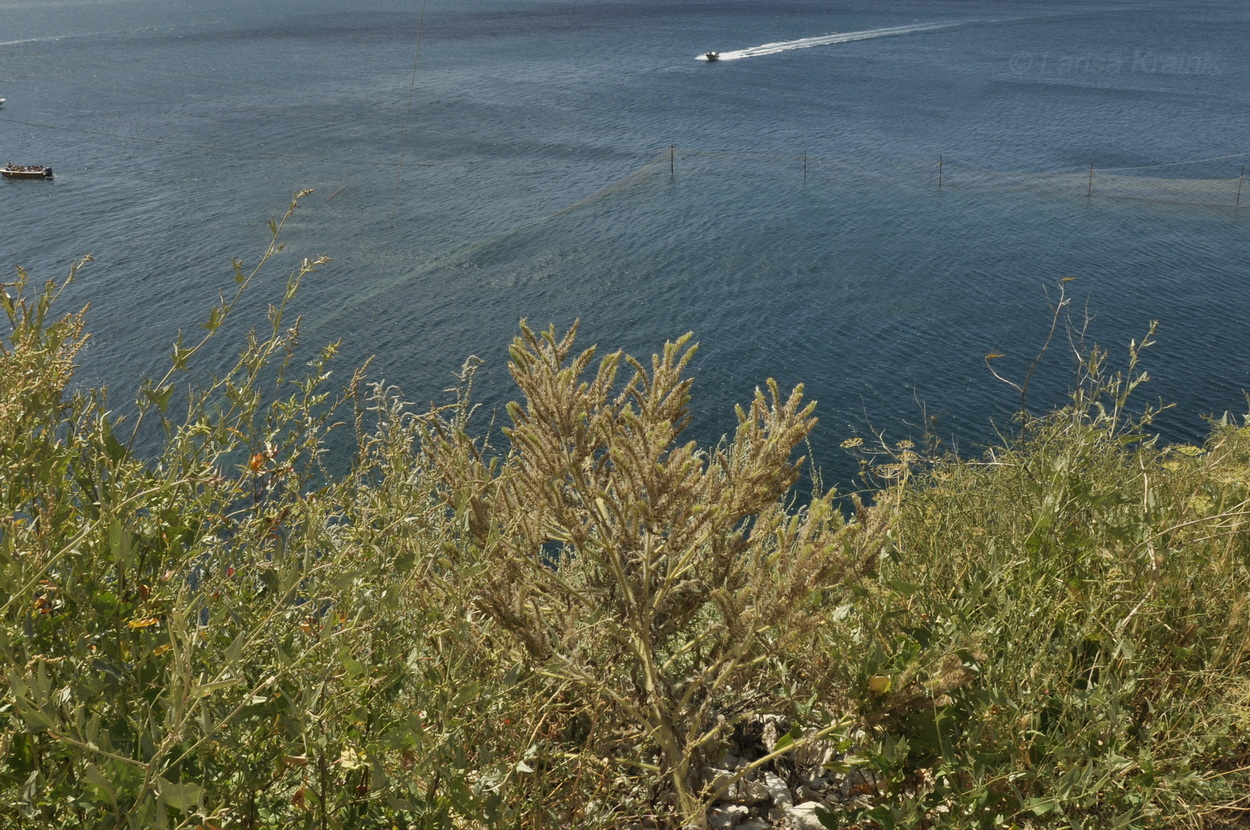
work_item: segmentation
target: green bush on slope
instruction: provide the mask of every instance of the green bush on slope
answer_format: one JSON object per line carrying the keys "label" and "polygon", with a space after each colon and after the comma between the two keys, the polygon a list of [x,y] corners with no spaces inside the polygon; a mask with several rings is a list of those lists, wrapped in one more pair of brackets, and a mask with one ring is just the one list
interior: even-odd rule
{"label": "green bush on slope", "polygon": [[[3,815],[21,827],[304,826],[384,825],[401,813],[431,827],[455,814],[489,811],[491,800],[473,792],[464,751],[482,736],[462,734],[468,717],[476,722],[506,678],[489,687],[460,683],[491,667],[475,664],[454,683],[445,676],[467,665],[460,634],[465,624],[426,602],[411,577],[414,538],[434,532],[415,521],[388,546],[376,496],[395,477],[383,429],[362,443],[356,472],[330,484],[319,463],[325,440],[344,402],[384,415],[385,396],[362,397],[357,378],[335,397],[328,390],[330,346],[294,377],[298,327],[284,319],[287,304],[316,262],[305,262],[292,272],[283,301],[270,308],[268,334],[250,337],[237,363],[223,374],[187,387],[185,415],[174,417],[173,385],[200,346],[177,343],[170,375],[144,386],[137,420],[156,417],[164,427],[165,445],[154,457],[140,459],[117,437],[124,423],[107,409],[103,392],[73,392],[68,385],[83,329],[82,312],[53,320],[50,309],[60,287],[32,290],[24,273],[5,288],[4,305],[13,331],[1,354],[0,401],[4,402],[0,520],[0,652],[8,683],[0,723]],[[211,338],[234,310],[237,296],[211,309],[204,326]],[[382,515],[409,508],[397,492]],[[235,264],[240,293],[254,277]],[[262,264],[278,250],[279,223]]]}
{"label": "green bush on slope", "polygon": [[[696,827],[715,792],[704,776],[736,726],[755,713],[785,714],[800,725],[777,753],[825,738],[848,749],[829,772],[857,766],[877,773],[859,802],[824,814],[828,826],[896,827],[1206,826],[1237,817],[1246,805],[1250,687],[1245,671],[1250,605],[1246,519],[1250,485],[1250,430],[1218,423],[1204,447],[1160,447],[1125,405],[1141,375],[1107,376],[1095,351],[1069,407],[1033,420],[980,459],[927,456],[903,447],[873,501],[846,520],[827,492],[798,507],[789,493],[799,467],[792,453],[814,424],[810,407],[771,386],[740,412],[738,432],[714,449],[679,443],[689,395],[687,339],[670,344],[646,366],[618,353],[597,362],[567,336],[521,328],[510,363],[521,393],[499,450],[471,431],[470,370],[458,400],[424,413],[358,372],[337,390],[331,380],[333,345],[300,366],[299,326],[286,308],[320,260],[299,264],[265,325],[224,373],[198,380],[189,372],[201,344],[178,341],[170,374],[144,384],[132,424],[110,411],[103,390],[76,391],[70,382],[86,316],[55,312],[62,283],[33,287],[21,271],[1,297],[12,331],[0,348],[0,652],[7,684],[0,705],[0,821],[23,827],[618,827],[640,818]],[[333,430],[355,430],[355,455],[348,473],[330,473],[321,462]],[[204,339],[237,314],[238,293],[209,311]],[[165,439],[142,457],[131,448],[144,420]],[[248,290],[257,272],[235,265],[237,292]],[[279,220],[261,266],[278,252]]]}
{"label": "green bush on slope", "polygon": [[854,603],[853,624],[826,628],[834,651],[868,648],[870,657],[847,682],[876,677],[884,693],[862,695],[860,711],[876,742],[856,760],[881,771],[889,783],[880,801],[853,816],[871,826],[1200,826],[1237,815],[1245,805],[1248,746],[1244,737],[1250,698],[1245,655],[1250,631],[1250,501],[1250,428],[1217,423],[1205,447],[1161,447],[1148,434],[1149,411],[1135,418],[1127,416],[1128,393],[1146,377],[1135,372],[1141,347],[1133,346],[1127,375],[1105,373],[1105,355],[1095,350],[1085,363],[1071,406],[1025,422],[1018,436],[977,459],[911,457],[911,472],[880,496],[893,518],[892,536],[875,581]]}

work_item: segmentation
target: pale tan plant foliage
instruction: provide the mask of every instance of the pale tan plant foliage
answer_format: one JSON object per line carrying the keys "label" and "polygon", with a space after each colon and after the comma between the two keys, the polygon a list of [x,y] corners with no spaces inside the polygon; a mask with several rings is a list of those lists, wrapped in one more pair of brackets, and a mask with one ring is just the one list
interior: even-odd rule
{"label": "pale tan plant foliage", "polygon": [[668,344],[648,367],[620,352],[609,354],[593,370],[594,348],[574,353],[575,327],[561,338],[552,328],[538,334],[525,326],[511,348],[511,372],[525,399],[509,406],[511,452],[494,460],[452,424],[431,431],[427,445],[443,485],[444,499],[467,532],[471,558],[484,566],[476,605],[514,639],[541,672],[609,706],[623,729],[642,729],[653,747],[682,820],[697,825],[704,815],[699,772],[733,726],[734,686],[777,654],[784,638],[801,637],[816,619],[815,596],[856,571],[875,540],[858,523],[846,524],[828,494],[819,494],[799,510],[782,501],[801,473],[795,450],[814,426],[813,404],[803,402],[801,386],[784,397],[771,380],[738,415],[735,436],[711,451],[677,440],[689,422],[690,380],[683,375],[695,350],[688,335]]}

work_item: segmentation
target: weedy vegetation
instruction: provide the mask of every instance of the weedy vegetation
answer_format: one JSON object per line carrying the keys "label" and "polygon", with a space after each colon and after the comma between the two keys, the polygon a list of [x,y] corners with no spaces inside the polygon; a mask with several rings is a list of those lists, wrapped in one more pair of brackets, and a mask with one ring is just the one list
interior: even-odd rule
{"label": "weedy vegetation", "polygon": [[[521,327],[509,357],[519,395],[501,432],[476,431],[471,362],[447,404],[420,410],[362,368],[336,380],[333,343],[308,352],[288,311],[301,283],[325,261],[299,263],[262,325],[220,375],[196,365],[204,344],[228,331],[259,271],[279,252],[282,218],[255,269],[236,263],[234,292],[209,309],[199,341],[175,343],[168,375],[144,381],[127,417],[111,410],[106,392],[73,383],[74,361],[86,338],[87,310],[61,311],[66,280],[36,285],[21,269],[0,295],[10,332],[0,347],[0,810],[3,826],[92,828],[699,827],[728,784],[707,774],[752,716],[780,714],[796,727],[736,777],[783,769],[791,753],[828,746],[827,774],[870,770],[872,787],[819,813],[826,827],[1233,827],[1250,812],[1250,428],[1224,418],[1202,446],[1164,446],[1150,434],[1151,412],[1131,409],[1144,342],[1131,346],[1127,370],[1115,374],[1101,350],[1082,351],[1070,405],[1037,417],[1023,412],[1015,428],[977,458],[894,445],[864,459],[875,488],[849,503],[830,492],[794,495],[814,406],[770,382],[737,412],[738,429],[713,448],[683,441],[691,392],[689,335],[667,344],[649,362],[575,347],[575,333]],[[349,469],[328,469],[326,453],[341,432],[354,447]]]}

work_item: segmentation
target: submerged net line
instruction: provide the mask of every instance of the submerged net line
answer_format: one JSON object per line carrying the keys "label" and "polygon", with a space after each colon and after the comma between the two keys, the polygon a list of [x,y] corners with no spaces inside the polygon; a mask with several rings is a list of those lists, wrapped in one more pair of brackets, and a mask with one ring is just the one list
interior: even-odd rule
{"label": "submerged net line", "polygon": [[1235,159],[1245,159],[1250,157],[1250,152],[1238,153],[1201,159],[1154,164],[1111,168],[1101,168],[1108,171],[1118,171],[1152,169],[1164,168]]}
{"label": "submerged net line", "polygon": [[367,302],[372,302],[375,308],[383,294],[410,284],[428,275],[447,270],[471,261],[475,256],[525,232],[565,215],[620,194],[668,174],[670,154],[665,152],[651,156],[641,165],[591,194],[552,212],[444,253],[427,262],[396,275],[380,277],[375,285],[343,301],[334,309],[311,323],[311,330],[315,331],[358,309]]}
{"label": "submerged net line", "polygon": [[[1250,151],[1207,158],[1136,166],[1094,167],[1092,182],[1089,169],[1064,171],[1005,171],[966,166],[956,161],[945,161],[940,168],[934,159],[895,160],[842,158],[798,153],[747,152],[728,149],[674,147],[663,152],[639,151],[636,156],[641,168],[564,209],[570,210],[651,178],[672,173],[677,176],[728,176],[744,178],[799,177],[817,181],[850,178],[911,187],[920,182],[954,188],[1063,194],[1215,206],[1250,207],[1250,185],[1245,179],[1241,165],[1250,160]],[[122,134],[61,125],[36,123],[0,116],[0,122],[47,130],[80,133],[113,140],[185,147],[231,157],[261,157],[282,162],[341,162],[341,158],[308,153],[272,151],[256,147],[234,147],[159,137]],[[604,158],[481,159],[411,160],[370,159],[370,168],[394,168],[397,178],[405,167],[481,171],[559,170],[574,165],[602,165]],[[1218,161],[1228,173],[1224,176],[1177,176],[1186,166],[1212,170]],[[1166,169],[1170,175],[1150,175]],[[618,161],[632,154],[616,154]]]}
{"label": "submerged net line", "polygon": [[[806,154],[780,153],[751,153],[731,150],[674,148],[671,157],[675,176],[783,177],[819,182],[852,179],[904,186],[922,184],[945,188],[1004,192],[1037,193],[1228,207],[1250,206],[1250,185],[1242,162],[1250,158],[1250,153],[1237,153],[1211,158],[1127,167],[1088,168],[1064,171],[1002,171],[968,166],[947,160],[910,159],[905,161],[853,160]],[[1183,176],[1185,166],[1199,170],[1206,175]],[[1221,167],[1229,171],[1227,176],[1209,174]]]}
{"label": "submerged net line", "polygon": [[[1166,177],[1095,171],[1091,188],[1089,171],[1019,172],[985,170],[946,162],[940,166],[929,159],[912,158],[893,163],[788,153],[750,153],[734,150],[673,148],[657,153],[639,154],[636,165],[606,185],[559,208],[442,253],[384,276],[310,324],[315,331],[371,302],[375,307],[384,294],[413,284],[426,277],[470,264],[482,253],[556,219],[616,198],[629,198],[661,181],[717,177],[790,180],[799,188],[807,181],[824,186],[865,182],[882,187],[897,186],[905,196],[914,195],[918,183],[925,188],[941,188],[1011,192],[1031,192],[1085,197],[1139,199],[1160,202],[1234,207],[1242,180],[1241,176],[1197,178]],[[1240,194],[1250,208],[1250,185]],[[499,167],[519,166],[500,163]]]}
{"label": "submerged net line", "polygon": [[943,187],[1019,192],[1040,192],[1103,198],[1124,199],[1198,205],[1239,207],[1243,199],[1250,205],[1250,189],[1244,188],[1244,179],[1240,175],[1223,178],[1189,178],[1137,175],[1095,170],[1086,172],[1015,173],[983,170],[946,165],[943,172]]}

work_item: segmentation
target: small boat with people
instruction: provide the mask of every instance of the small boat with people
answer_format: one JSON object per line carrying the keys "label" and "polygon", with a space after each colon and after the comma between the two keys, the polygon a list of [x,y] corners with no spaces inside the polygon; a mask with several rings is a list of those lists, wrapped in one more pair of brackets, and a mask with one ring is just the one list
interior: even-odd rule
{"label": "small boat with people", "polygon": [[49,179],[53,177],[53,173],[52,168],[38,165],[14,165],[10,163],[0,169],[0,176],[13,179],[29,179],[44,178]]}
{"label": "small boat with people", "polygon": [[706,61],[711,62],[717,61],[720,57],[720,53],[716,51],[709,51],[704,53],[704,57]]}

